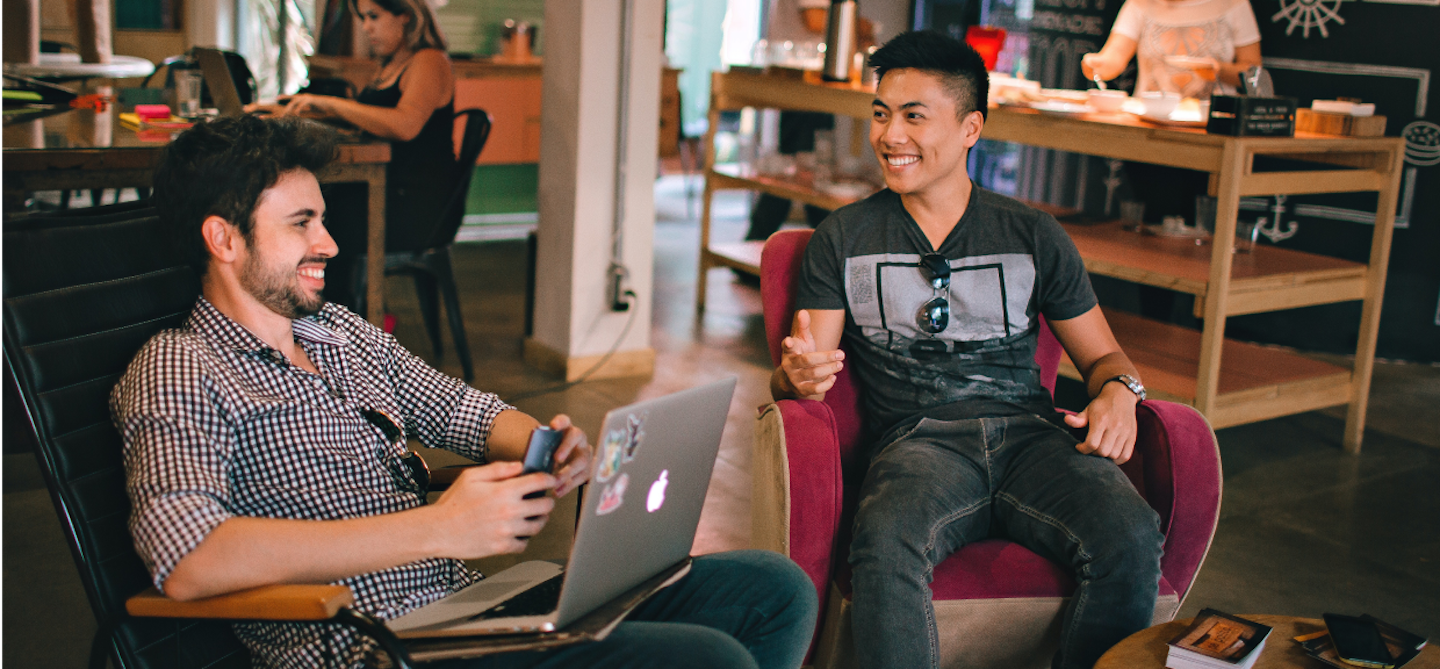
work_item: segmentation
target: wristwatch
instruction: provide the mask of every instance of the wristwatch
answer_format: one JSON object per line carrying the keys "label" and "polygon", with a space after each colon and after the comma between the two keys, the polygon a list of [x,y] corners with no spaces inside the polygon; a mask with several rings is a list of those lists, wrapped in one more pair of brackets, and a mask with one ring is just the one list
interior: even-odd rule
{"label": "wristwatch", "polygon": [[1146,389],[1139,379],[1127,374],[1121,374],[1105,380],[1102,384],[1102,389],[1108,383],[1117,381],[1122,383],[1131,391],[1136,395],[1139,401],[1144,401],[1146,398]]}

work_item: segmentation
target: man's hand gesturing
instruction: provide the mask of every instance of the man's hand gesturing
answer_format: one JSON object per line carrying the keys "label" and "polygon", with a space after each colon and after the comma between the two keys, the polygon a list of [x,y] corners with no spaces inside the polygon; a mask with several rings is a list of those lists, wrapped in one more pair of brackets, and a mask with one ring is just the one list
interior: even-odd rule
{"label": "man's hand gesturing", "polygon": [[837,373],[843,368],[844,352],[839,350],[817,351],[816,341],[810,329],[810,314],[804,310],[796,311],[794,328],[791,335],[782,341],[781,369],[783,373],[781,389],[797,397],[810,398],[822,395],[834,385]]}

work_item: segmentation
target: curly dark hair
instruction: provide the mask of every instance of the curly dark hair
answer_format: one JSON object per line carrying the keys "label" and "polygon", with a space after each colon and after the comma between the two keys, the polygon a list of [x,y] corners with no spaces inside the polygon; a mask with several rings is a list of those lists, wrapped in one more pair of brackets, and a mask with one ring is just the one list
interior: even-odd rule
{"label": "curly dark hair", "polygon": [[935,31],[906,32],[890,40],[870,56],[869,65],[875,68],[878,82],[891,70],[911,68],[928,72],[939,76],[947,89],[957,100],[957,109],[961,117],[973,111],[979,111],[983,116],[987,115],[989,79],[983,59],[973,48],[964,42]]}
{"label": "curly dark hair", "polygon": [[202,222],[211,215],[219,217],[237,226],[243,238],[249,243],[253,230],[253,213],[262,193],[277,182],[282,174],[298,168],[316,172],[335,159],[338,145],[334,131],[317,122],[294,118],[265,119],[248,115],[200,122],[164,147],[154,178],[154,200],[160,218],[175,231],[198,274],[205,275],[210,256],[202,235]]}

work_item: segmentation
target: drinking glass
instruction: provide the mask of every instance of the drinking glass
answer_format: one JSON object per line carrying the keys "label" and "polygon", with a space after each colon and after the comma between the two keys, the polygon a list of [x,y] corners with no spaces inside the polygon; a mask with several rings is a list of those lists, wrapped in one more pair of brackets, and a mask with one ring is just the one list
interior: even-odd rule
{"label": "drinking glass", "polygon": [[203,81],[202,71],[190,69],[175,70],[175,109],[176,115],[185,118],[194,118],[200,115],[201,96]]}
{"label": "drinking glass", "polygon": [[1214,236],[1217,204],[1217,198],[1205,195],[1195,197],[1195,226],[1203,230],[1212,236]]}
{"label": "drinking glass", "polygon": [[1145,207],[1145,202],[1137,200],[1121,200],[1119,204],[1119,209],[1120,217],[1126,230],[1139,231],[1143,226]]}
{"label": "drinking glass", "polygon": [[1259,227],[1265,222],[1266,218],[1262,218],[1256,221],[1237,221],[1235,246],[1233,248],[1233,252],[1238,253],[1248,253],[1252,252],[1256,243],[1259,231]]}

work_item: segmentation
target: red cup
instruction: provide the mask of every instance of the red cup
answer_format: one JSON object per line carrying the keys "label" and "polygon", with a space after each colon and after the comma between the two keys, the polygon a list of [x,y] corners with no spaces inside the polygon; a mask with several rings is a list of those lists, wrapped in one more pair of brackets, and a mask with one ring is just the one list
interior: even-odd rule
{"label": "red cup", "polygon": [[982,58],[987,70],[994,70],[1005,41],[1006,33],[1004,29],[985,26],[970,26],[967,30],[965,40]]}

